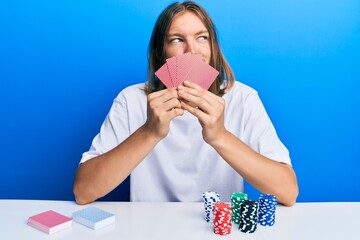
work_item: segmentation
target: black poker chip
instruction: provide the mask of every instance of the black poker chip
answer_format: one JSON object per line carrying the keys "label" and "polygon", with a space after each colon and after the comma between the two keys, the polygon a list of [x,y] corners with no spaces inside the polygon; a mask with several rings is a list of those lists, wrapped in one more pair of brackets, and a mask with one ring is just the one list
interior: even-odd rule
{"label": "black poker chip", "polygon": [[245,200],[241,203],[240,208],[240,218],[239,227],[240,231],[244,232],[245,233],[253,233],[257,229],[258,217],[258,203],[252,200]]}

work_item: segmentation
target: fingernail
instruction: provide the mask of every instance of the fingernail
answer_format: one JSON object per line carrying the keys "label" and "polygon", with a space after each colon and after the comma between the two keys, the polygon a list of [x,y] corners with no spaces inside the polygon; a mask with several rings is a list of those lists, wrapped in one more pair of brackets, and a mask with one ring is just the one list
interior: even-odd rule
{"label": "fingernail", "polygon": [[184,84],[189,85],[190,85],[190,81],[186,80],[185,79]]}

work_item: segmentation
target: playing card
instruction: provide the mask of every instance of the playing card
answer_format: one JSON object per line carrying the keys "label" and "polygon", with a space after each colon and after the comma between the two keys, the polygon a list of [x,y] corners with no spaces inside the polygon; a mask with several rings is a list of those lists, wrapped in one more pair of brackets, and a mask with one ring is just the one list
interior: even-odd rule
{"label": "playing card", "polygon": [[164,64],[161,68],[156,71],[155,74],[167,88],[169,88],[173,87],[173,86],[169,71],[168,70],[167,64]]}
{"label": "playing card", "polygon": [[165,64],[159,69],[154,73],[164,84],[167,88],[176,87],[182,84],[186,80],[196,83],[205,89],[208,89],[216,78],[218,76],[219,72],[204,61],[202,59],[199,55],[189,53],[176,56],[167,59]]}
{"label": "playing card", "polygon": [[177,86],[182,84],[184,82],[185,78],[189,73],[191,71],[192,65],[192,60],[194,57],[195,56],[189,53],[187,53],[182,55],[177,56],[177,67],[176,78],[177,80],[175,85]]}
{"label": "playing card", "polygon": [[176,87],[178,86],[177,81],[177,77],[176,79],[177,73],[177,56],[173,56],[175,57],[168,58],[166,61],[167,66],[172,83],[173,86]]}
{"label": "playing card", "polygon": [[205,89],[209,89],[209,88],[216,78],[218,76],[219,72],[204,61],[199,56],[193,55],[194,56],[191,60],[191,64],[192,68],[191,69],[185,78],[185,80],[188,80],[195,83],[199,85],[203,88]]}

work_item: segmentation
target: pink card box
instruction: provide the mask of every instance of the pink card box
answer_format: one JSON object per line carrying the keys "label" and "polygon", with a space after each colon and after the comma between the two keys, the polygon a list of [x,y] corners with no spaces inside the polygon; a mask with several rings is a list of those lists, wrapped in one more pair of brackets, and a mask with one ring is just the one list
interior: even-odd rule
{"label": "pink card box", "polygon": [[50,211],[43,212],[39,214],[29,217],[28,221],[28,225],[46,233],[51,234],[70,227],[72,226],[72,219],[63,215],[52,210],[48,210]]}

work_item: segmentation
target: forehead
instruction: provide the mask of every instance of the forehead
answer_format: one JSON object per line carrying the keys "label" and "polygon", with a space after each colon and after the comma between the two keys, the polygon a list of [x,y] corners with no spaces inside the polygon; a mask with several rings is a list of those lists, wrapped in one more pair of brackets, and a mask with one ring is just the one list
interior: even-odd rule
{"label": "forehead", "polygon": [[179,14],[173,18],[172,22],[169,28],[169,33],[186,31],[188,32],[192,31],[207,30],[206,26],[203,23],[199,17],[194,13],[190,11],[184,11]]}

